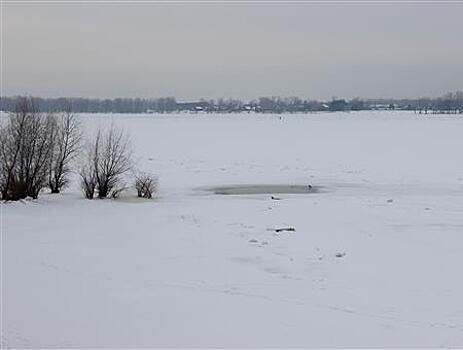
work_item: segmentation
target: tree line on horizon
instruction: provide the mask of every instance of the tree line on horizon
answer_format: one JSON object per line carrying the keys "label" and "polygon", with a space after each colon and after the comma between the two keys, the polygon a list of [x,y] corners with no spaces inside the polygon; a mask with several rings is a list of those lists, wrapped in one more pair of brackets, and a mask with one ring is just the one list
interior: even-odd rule
{"label": "tree line on horizon", "polygon": [[[184,102],[177,101],[174,97],[143,99],[139,98],[122,98],[106,99],[84,98],[52,98],[30,97],[41,112],[55,112],[71,110],[75,113],[167,113],[190,112],[219,113],[240,113],[244,112],[267,113],[305,113],[325,111],[350,111],[373,110],[408,110],[420,113],[463,113],[463,90],[452,93],[448,93],[440,97],[434,98],[402,99],[366,99],[356,98],[350,100],[335,98],[329,101],[321,101],[306,99],[302,99],[298,97],[261,97],[255,100],[247,101],[235,99],[224,99],[208,100],[202,99],[198,101]],[[14,111],[21,96],[0,97],[0,111],[10,112]]]}

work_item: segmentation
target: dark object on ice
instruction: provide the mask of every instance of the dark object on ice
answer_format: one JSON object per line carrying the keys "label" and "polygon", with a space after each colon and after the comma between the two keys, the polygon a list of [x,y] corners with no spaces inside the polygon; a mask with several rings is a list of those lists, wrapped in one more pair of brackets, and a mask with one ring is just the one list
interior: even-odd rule
{"label": "dark object on ice", "polygon": [[389,199],[388,198],[387,203],[393,203],[393,199]]}
{"label": "dark object on ice", "polygon": [[278,197],[272,196],[271,195],[271,199],[274,200],[281,200],[283,199]]}
{"label": "dark object on ice", "polygon": [[309,191],[310,190],[312,189],[312,185],[310,183],[308,186]]}
{"label": "dark object on ice", "polygon": [[248,241],[251,243],[258,243],[258,240],[254,239],[252,239]]}
{"label": "dark object on ice", "polygon": [[342,253],[337,253],[336,252],[335,257],[340,258],[345,256],[347,254],[344,252]]}
{"label": "dark object on ice", "polygon": [[291,232],[295,232],[296,231],[294,227],[287,227],[285,228],[276,228],[273,230],[277,233],[285,231]]}

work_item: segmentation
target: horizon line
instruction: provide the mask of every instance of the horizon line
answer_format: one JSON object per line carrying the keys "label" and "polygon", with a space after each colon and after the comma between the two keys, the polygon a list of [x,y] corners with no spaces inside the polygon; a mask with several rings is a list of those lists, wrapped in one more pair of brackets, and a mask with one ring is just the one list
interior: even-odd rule
{"label": "horizon line", "polygon": [[459,89],[455,90],[450,90],[439,95],[430,96],[400,97],[393,97],[389,96],[385,97],[367,97],[363,96],[349,97],[345,97],[337,95],[333,95],[331,98],[312,98],[308,96],[292,95],[261,95],[257,97],[250,98],[238,97],[221,97],[209,98],[205,97],[195,98],[184,98],[171,95],[145,97],[137,96],[125,96],[103,97],[75,96],[44,96],[29,94],[15,94],[7,96],[0,96],[0,99],[17,98],[25,97],[29,98],[48,99],[77,99],[100,100],[132,99],[149,100],[172,98],[177,101],[191,102],[227,100],[237,100],[243,102],[249,102],[256,101],[262,98],[284,98],[282,99],[297,98],[309,101],[322,101],[345,100],[404,100],[433,99],[441,98],[448,94],[463,93],[463,89]]}

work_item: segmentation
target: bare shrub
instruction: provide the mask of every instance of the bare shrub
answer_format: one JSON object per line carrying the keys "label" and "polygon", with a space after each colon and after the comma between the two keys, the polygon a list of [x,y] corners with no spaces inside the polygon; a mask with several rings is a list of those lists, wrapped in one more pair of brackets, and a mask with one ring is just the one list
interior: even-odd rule
{"label": "bare shrub", "polygon": [[95,159],[93,149],[89,148],[86,156],[87,157],[81,167],[79,174],[81,178],[81,187],[84,193],[86,199],[93,199],[94,197],[97,184],[96,174],[95,167]]}
{"label": "bare shrub", "polygon": [[59,193],[70,181],[69,176],[71,172],[71,163],[76,157],[80,149],[82,134],[80,121],[77,116],[68,111],[53,118],[55,119],[52,136],[52,154],[50,158],[50,162],[48,178],[48,185],[52,193]]}
{"label": "bare shrub", "polygon": [[141,173],[135,176],[135,188],[137,192],[138,197],[151,199],[153,196],[157,191],[158,186],[158,182],[156,178],[149,174],[145,173]]}
{"label": "bare shrub", "polygon": [[39,112],[32,98],[22,98],[18,100],[15,111],[9,115],[1,126],[0,147],[0,189],[2,200],[16,200],[28,197],[37,198],[41,190],[46,184],[49,161],[52,149],[53,118],[45,115]]}
{"label": "bare shrub", "polygon": [[132,150],[129,138],[123,130],[115,128],[113,124],[108,130],[99,129],[95,137],[87,148],[87,160],[80,172],[84,194],[87,190],[92,188],[91,184],[96,183],[93,192],[97,191],[99,198],[116,197],[124,188],[124,177],[132,168]]}

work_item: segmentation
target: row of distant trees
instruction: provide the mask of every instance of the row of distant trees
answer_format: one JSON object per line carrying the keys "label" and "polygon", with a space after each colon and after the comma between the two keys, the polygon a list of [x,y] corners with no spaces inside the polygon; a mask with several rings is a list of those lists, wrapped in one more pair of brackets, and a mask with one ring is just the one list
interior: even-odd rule
{"label": "row of distant trees", "polygon": [[[234,113],[246,112],[267,113],[303,113],[323,111],[351,111],[381,109],[391,109],[410,110],[422,113],[463,113],[463,91],[458,91],[436,98],[402,99],[363,99],[357,98],[349,100],[334,98],[326,102],[294,97],[262,97],[256,100],[246,101],[233,99],[202,100],[191,102],[179,102],[174,97],[151,99],[129,98],[101,99],[73,98],[34,98],[34,102],[39,110],[48,112],[63,111],[70,107],[77,113],[162,113],[185,112]],[[10,112],[15,110],[19,97],[5,97],[0,99],[0,110]]]}
{"label": "row of distant trees", "polygon": [[151,198],[157,187],[156,179],[150,175],[134,171],[133,153],[128,134],[112,125],[107,129],[100,128],[93,137],[85,137],[79,118],[68,109],[64,112],[44,113],[40,111],[33,98],[18,98],[14,110],[0,120],[0,200],[20,200],[28,197],[35,198],[47,187],[51,193],[59,193],[68,186],[74,173],[80,176],[80,184],[86,198],[92,199],[96,196],[100,198],[115,197],[128,188],[127,184],[128,176],[132,173],[132,181],[139,197]]}

